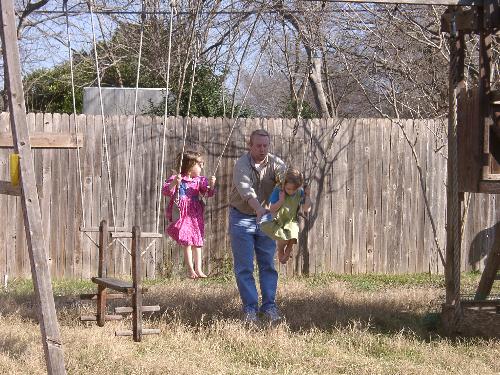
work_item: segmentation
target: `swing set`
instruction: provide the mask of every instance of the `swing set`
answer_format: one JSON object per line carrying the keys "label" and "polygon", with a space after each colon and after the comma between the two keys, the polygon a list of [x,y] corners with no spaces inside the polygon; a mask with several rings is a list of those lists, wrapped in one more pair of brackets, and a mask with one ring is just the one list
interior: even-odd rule
{"label": "swing set", "polygon": [[[135,138],[138,110],[138,97],[144,30],[146,15],[144,3],[141,18],[136,78],[133,120],[130,151],[128,155],[127,164],[123,227],[117,227],[117,221],[113,190],[111,182],[111,171],[105,115],[102,92],[94,19],[94,10],[91,2],[88,3],[91,21],[93,46],[95,61],[103,135],[105,161],[111,205],[112,226],[104,218],[98,227],[86,227],[80,154],[77,148],[78,168],[82,214],[82,225],[79,230],[99,248],[98,276],[90,278],[97,286],[97,294],[81,294],[81,300],[95,300],[97,304],[97,311],[95,315],[81,315],[81,321],[97,321],[98,326],[103,326],[107,320],[122,320],[122,313],[132,313],[133,319],[133,329],[126,331],[116,331],[117,336],[133,336],[134,341],[141,341],[142,335],[159,334],[159,329],[142,329],[142,312],[152,312],[161,310],[158,305],[148,306],[142,306],[142,294],[148,290],[141,287],[142,274],[141,269],[141,258],[157,240],[162,238],[163,234],[159,232],[159,220],[161,196],[161,185],[158,185],[157,213],[155,223],[156,232],[141,232],[140,228],[136,226],[129,230],[130,225],[127,221],[128,201],[130,194],[130,182],[133,171],[132,157],[134,156]],[[107,276],[108,258],[108,248],[116,241],[132,258],[132,281],[128,282]],[[175,3],[171,3],[169,26],[169,39],[166,80],[167,84],[164,104],[163,127],[162,137],[163,141],[161,160],[161,173],[160,182],[164,179],[163,173],[165,169],[165,145],[167,121],[172,38],[173,18],[176,13]],[[69,19],[66,1],[62,8],[66,15],[67,40],[69,55],[73,101],[73,114],[77,120],[76,112],[72,49],[69,28]],[[201,47],[197,41],[193,54],[192,73],[189,91],[187,117],[189,116],[196,72]],[[124,298],[131,295],[132,307],[127,308],[119,307],[115,308],[115,314],[106,314],[108,300]],[[233,122],[223,149],[218,158],[214,171],[212,175],[216,174],[222,158],[240,116],[241,106]],[[258,68],[269,38],[261,49],[259,59],[254,69],[250,83],[243,98],[244,103]],[[179,169],[179,174],[186,146],[187,132],[185,123],[183,129],[181,159]],[[122,239],[132,238],[132,249],[128,248]],[[89,234],[99,232],[99,243],[95,242]],[[141,239],[150,239],[149,243],[141,250]],[[199,9],[196,8],[194,25],[199,18]],[[108,294],[108,289],[118,293]],[[76,126],[78,131],[78,119]],[[179,198],[177,193],[176,202]]]}
{"label": "swing set", "polygon": [[[491,52],[491,37],[500,30],[500,0],[327,0],[332,2],[425,4],[450,6],[442,18],[443,30],[450,34],[449,106],[448,133],[448,196],[447,244],[445,278],[446,282],[446,300],[443,306],[443,321],[449,333],[461,331],[468,322],[478,327],[482,325],[488,330],[500,329],[499,302],[486,299],[497,274],[500,263],[500,252],[497,247],[490,254],[474,301],[463,301],[460,294],[460,230],[461,200],[463,191],[493,193],[500,193],[499,154],[497,136],[500,120],[499,94],[491,89],[490,75],[492,63]],[[57,320],[46,253],[44,248],[40,209],[31,150],[32,147],[64,147],[77,149],[81,197],[83,202],[81,167],[79,149],[82,145],[82,136],[78,133],[62,135],[60,140],[46,134],[42,136],[28,133],[15,23],[15,14],[12,0],[3,0],[0,4],[2,23],[1,32],[4,45],[3,54],[7,73],[10,118],[12,134],[12,146],[19,159],[14,156],[13,164],[19,168],[19,184],[15,186],[16,172],[12,181],[0,181],[0,193],[19,196],[21,201],[36,298],[48,374],[65,374],[63,347]],[[111,183],[108,177],[111,204],[112,226],[104,218],[98,228],[86,227],[83,220],[81,230],[90,239],[90,232],[99,232],[99,275],[91,280],[98,285],[98,293],[86,297],[97,300],[97,315],[91,318],[101,324],[115,316],[105,314],[107,299],[120,298],[124,295],[132,296],[132,307],[118,309],[116,313],[133,313],[133,329],[119,334],[132,335],[135,341],[140,341],[143,334],[158,333],[158,330],[142,329],[142,312],[158,310],[158,306],[142,307],[142,295],[145,290],[141,284],[141,238],[151,239],[146,249],[158,239],[159,206],[157,212],[156,233],[143,233],[136,225],[129,231],[130,223],[124,222],[124,227],[118,227]],[[480,45],[479,61],[480,67],[480,82],[478,90],[478,115],[467,128],[457,119],[457,98],[464,94],[464,34],[479,33]],[[107,249],[111,240],[120,243],[132,256],[132,284],[106,277]],[[459,163],[461,152],[471,149],[484,156],[477,161],[472,188],[463,183],[468,177]],[[137,73],[132,142],[134,137],[144,18],[143,10]],[[175,4],[171,4],[169,46],[164,122],[166,125],[172,20]],[[107,173],[110,177],[110,168],[101,91],[100,99]],[[91,1],[89,6],[92,22],[93,41],[99,90],[101,89]],[[235,119],[214,171],[214,176],[238,119],[239,113]],[[133,150],[131,146],[128,162],[126,196],[128,197]],[[191,100],[195,72],[199,51],[195,49],[190,95]],[[73,96],[74,86],[69,25],[67,21]],[[132,238],[132,246],[130,251],[122,242],[122,238]],[[165,149],[165,131],[161,162],[163,172]],[[475,137],[456,136],[462,132],[473,132]],[[268,38],[264,46],[252,76],[253,80]],[[183,151],[185,144],[187,130],[183,127]],[[108,289],[122,294],[107,294]],[[73,108],[76,115],[76,106],[73,98]],[[467,106],[464,111],[471,111]]]}

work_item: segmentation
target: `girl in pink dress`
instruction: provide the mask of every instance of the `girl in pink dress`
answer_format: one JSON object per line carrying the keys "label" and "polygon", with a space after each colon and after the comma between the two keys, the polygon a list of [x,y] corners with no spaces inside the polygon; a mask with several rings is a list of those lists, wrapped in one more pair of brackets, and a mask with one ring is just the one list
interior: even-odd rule
{"label": "girl in pink dress", "polygon": [[166,232],[170,237],[183,247],[185,263],[187,268],[187,276],[192,279],[208,277],[202,270],[202,253],[201,248],[204,243],[204,204],[201,197],[214,197],[216,177],[211,175],[210,180],[200,174],[204,163],[200,153],[192,151],[186,151],[177,156],[177,167],[182,163],[181,174],[173,175],[163,184],[162,193],[170,198],[166,210],[167,225]]}

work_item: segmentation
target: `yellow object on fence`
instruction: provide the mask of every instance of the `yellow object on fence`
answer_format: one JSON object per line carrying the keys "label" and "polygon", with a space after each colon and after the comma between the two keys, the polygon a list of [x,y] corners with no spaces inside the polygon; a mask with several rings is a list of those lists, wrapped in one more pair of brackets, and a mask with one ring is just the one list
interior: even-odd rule
{"label": "yellow object on fence", "polygon": [[19,161],[20,159],[19,154],[10,154],[10,159],[9,157],[10,165],[10,170],[11,184],[15,186],[19,185],[20,173],[20,165]]}

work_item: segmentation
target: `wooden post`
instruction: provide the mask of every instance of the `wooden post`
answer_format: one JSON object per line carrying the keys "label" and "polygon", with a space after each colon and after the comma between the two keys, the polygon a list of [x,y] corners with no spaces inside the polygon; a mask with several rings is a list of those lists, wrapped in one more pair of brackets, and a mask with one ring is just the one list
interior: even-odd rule
{"label": "wooden post", "polygon": [[491,47],[492,39],[491,35],[483,26],[483,17],[484,11],[482,7],[478,12],[480,16],[480,21],[478,22],[481,28],[479,35],[479,93],[478,97],[479,103],[479,122],[483,137],[483,169],[482,176],[483,180],[488,179],[491,173],[492,156],[490,152],[490,126],[492,125],[493,121],[490,115],[490,92],[491,88],[490,82],[491,68],[492,52]]}
{"label": "wooden post", "polygon": [[490,293],[498,271],[500,267],[500,230],[496,230],[494,243],[486,261],[484,270],[483,271],[481,277],[475,296],[475,300],[485,300]]}
{"label": "wooden post", "polygon": [[447,194],[447,235],[445,277],[446,291],[446,304],[443,311],[443,322],[448,333],[454,333],[459,318],[460,300],[460,287],[461,217],[461,205],[458,188],[458,171],[457,164],[458,160],[457,145],[457,103],[460,91],[463,86],[464,72],[464,36],[456,30],[456,24],[453,18],[451,27],[450,40],[449,98],[448,133],[448,152],[447,169],[448,173]]}
{"label": "wooden post", "polygon": [[[107,255],[109,235],[109,229],[106,221],[104,220],[100,222],[99,235],[99,252],[98,275],[99,278],[103,278],[107,276]],[[106,307],[107,299],[107,291],[105,286],[98,284],[97,311],[97,322],[98,326],[103,327],[105,324]]]}
{"label": "wooden post", "polygon": [[24,96],[15,23],[16,17],[12,0],[1,0],[0,5],[2,22],[1,31],[3,47],[3,56],[7,74],[5,78],[8,89],[10,119],[15,152],[20,155],[21,197],[25,228],[31,266],[31,270],[37,304],[40,327],[48,374],[65,374],[63,350],[52,290],[47,254],[44,248],[41,215],[34,171],[34,167],[27,124]]}
{"label": "wooden post", "polygon": [[133,317],[133,338],[135,342],[140,342],[142,338],[142,297],[141,262],[141,253],[140,240],[141,234],[139,226],[134,226],[132,230],[132,248],[131,252],[132,258],[132,273],[134,293],[132,297]]}

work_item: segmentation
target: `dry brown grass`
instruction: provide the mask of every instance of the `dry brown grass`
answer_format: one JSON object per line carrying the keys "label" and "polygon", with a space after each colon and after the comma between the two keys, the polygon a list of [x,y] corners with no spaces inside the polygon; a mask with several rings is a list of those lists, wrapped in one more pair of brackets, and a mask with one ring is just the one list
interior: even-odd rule
{"label": "dry brown grass", "polygon": [[[64,344],[66,365],[69,374],[369,374],[500,374],[500,341],[473,339],[452,340],[439,337],[439,331],[429,332],[424,322],[429,321],[427,313],[437,311],[443,293],[439,283],[380,285],[360,287],[359,283],[340,280],[336,278],[281,280],[279,288],[279,304],[287,322],[275,328],[246,329],[239,320],[239,298],[233,281],[226,282],[169,280],[151,287],[147,302],[160,304],[162,311],[144,323],[145,327],[161,327],[161,335],[147,337],[140,343],[134,343],[130,338],[114,337],[114,330],[129,327],[130,321],[109,323],[103,328],[78,322],[80,310],[89,311],[89,307],[81,307],[74,296],[62,296],[56,299]],[[45,366],[40,343],[39,328],[35,319],[30,294],[10,292],[0,294],[0,374],[44,374]]]}

